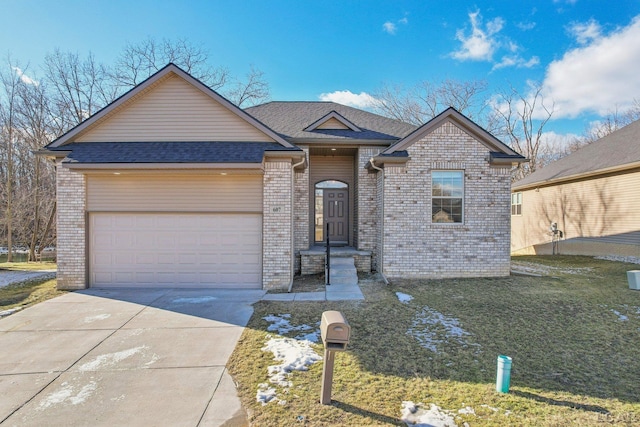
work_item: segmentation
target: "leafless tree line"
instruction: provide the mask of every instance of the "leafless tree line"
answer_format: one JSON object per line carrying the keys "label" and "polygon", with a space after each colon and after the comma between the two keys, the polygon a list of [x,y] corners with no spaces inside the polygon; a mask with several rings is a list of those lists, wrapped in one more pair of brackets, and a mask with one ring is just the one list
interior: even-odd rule
{"label": "leafless tree line", "polygon": [[56,50],[45,57],[41,69],[33,69],[8,56],[0,65],[0,225],[0,247],[7,247],[9,262],[15,247],[28,248],[29,260],[35,260],[40,250],[55,243],[55,171],[52,163],[33,153],[81,122],[169,63],[174,63],[239,106],[243,107],[266,101],[269,97],[269,86],[262,72],[252,66],[243,78],[233,77],[227,68],[212,65],[208,51],[185,40],[161,40],[147,39],[140,43],[126,45],[112,66],[101,63],[90,52],[85,58],[76,53]]}

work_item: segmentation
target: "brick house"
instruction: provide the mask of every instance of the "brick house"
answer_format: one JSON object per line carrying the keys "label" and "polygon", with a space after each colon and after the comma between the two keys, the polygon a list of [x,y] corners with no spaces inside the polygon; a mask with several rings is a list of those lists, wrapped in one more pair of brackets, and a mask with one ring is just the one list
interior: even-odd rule
{"label": "brick house", "polygon": [[179,287],[215,287],[287,289],[294,275],[322,272],[327,225],[331,241],[353,256],[360,271],[377,271],[389,277],[435,278],[509,275],[510,263],[510,170],[514,163],[526,160],[451,107],[420,128],[354,108],[330,102],[272,102],[242,110],[171,63],[145,81],[44,148],[40,153],[56,160],[58,197],[58,287],[68,289],[128,286]]}

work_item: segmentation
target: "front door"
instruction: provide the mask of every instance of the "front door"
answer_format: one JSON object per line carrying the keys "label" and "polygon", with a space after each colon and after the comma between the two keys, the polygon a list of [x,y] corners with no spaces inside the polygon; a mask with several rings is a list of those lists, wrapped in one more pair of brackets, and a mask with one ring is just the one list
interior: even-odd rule
{"label": "front door", "polygon": [[[335,189],[325,188],[323,191],[323,209],[325,224],[328,224],[330,244],[336,244],[347,245],[349,236],[348,229],[348,189]],[[326,231],[327,225],[324,226]]]}

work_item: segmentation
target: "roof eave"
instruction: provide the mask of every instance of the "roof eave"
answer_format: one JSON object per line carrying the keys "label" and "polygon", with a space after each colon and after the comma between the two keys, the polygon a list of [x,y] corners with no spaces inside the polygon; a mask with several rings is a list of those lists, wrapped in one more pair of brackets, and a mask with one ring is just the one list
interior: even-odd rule
{"label": "roof eave", "polygon": [[84,163],[62,162],[61,165],[67,168],[78,171],[103,170],[176,170],[180,169],[221,170],[229,169],[240,170],[262,169],[262,163],[170,163]]}
{"label": "roof eave", "polygon": [[620,165],[612,167],[599,169],[591,172],[575,174],[571,175],[528,183],[521,185],[512,185],[512,191],[520,191],[532,189],[539,187],[544,187],[571,181],[588,178],[591,178],[612,173],[636,169],[640,168],[640,161],[636,162],[630,163],[624,165]]}
{"label": "roof eave", "polygon": [[326,138],[287,138],[289,142],[296,145],[303,144],[303,145],[310,144],[340,145],[350,145],[354,146],[365,145],[388,146],[397,142],[397,139],[382,140],[378,139],[348,139]]}

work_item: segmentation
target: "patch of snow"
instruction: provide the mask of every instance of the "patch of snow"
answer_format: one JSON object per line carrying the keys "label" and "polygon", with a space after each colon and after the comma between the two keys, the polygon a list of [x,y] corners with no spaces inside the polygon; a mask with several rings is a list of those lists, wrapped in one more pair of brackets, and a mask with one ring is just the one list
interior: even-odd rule
{"label": "patch of snow", "polygon": [[605,260],[621,262],[627,263],[640,264],[640,258],[638,257],[628,256],[606,255],[608,256],[598,256],[594,257],[594,259],[598,259]]}
{"label": "patch of snow", "polygon": [[290,320],[291,314],[280,314],[278,315],[269,315],[262,318],[266,321],[272,323],[267,329],[267,330],[272,332],[276,332],[280,335],[285,335],[293,331],[305,331],[313,329],[311,326],[305,324],[296,326],[291,325]]}
{"label": "patch of snow", "polygon": [[445,342],[454,341],[461,345],[466,346],[468,345],[464,337],[473,335],[460,327],[460,323],[458,319],[447,316],[435,310],[425,306],[414,318],[412,325],[406,333],[412,336],[419,342],[422,347],[437,353],[437,346]]}
{"label": "patch of snow", "polygon": [[458,410],[459,415],[460,414],[464,414],[475,415],[475,410],[471,407],[467,406],[464,408],[462,408]]}
{"label": "patch of snow", "polygon": [[396,292],[396,295],[399,301],[406,304],[413,300],[413,296],[400,292]]}
{"label": "patch of snow", "polygon": [[99,356],[94,360],[86,363],[80,366],[80,371],[92,371],[97,369],[115,365],[120,362],[140,352],[149,347],[145,346],[139,346],[134,348],[113,353],[104,354]]}
{"label": "patch of snow", "polygon": [[262,383],[258,385],[258,390],[256,396],[256,401],[262,403],[262,405],[265,405],[271,401],[276,398],[276,390],[274,387],[270,387],[267,383]]}
{"label": "patch of snow", "polygon": [[96,321],[103,320],[105,320],[112,316],[111,315],[106,313],[104,314],[100,314],[98,315],[85,317],[84,322],[85,323],[92,323]]}
{"label": "patch of snow", "polygon": [[217,297],[211,296],[202,296],[198,297],[184,297],[176,298],[171,301],[174,304],[197,304],[211,302],[218,299]]}
{"label": "patch of snow", "polygon": [[287,379],[292,371],[304,371],[308,370],[308,366],[322,359],[311,347],[311,343],[307,341],[300,341],[290,338],[271,338],[261,350],[273,353],[275,360],[281,362],[279,365],[273,365],[268,367],[269,379],[270,383],[285,387],[291,387],[292,383]]}
{"label": "patch of snow", "polygon": [[0,318],[8,316],[14,313],[23,309],[23,307],[19,306],[20,307],[16,307],[9,309],[1,311],[0,312]]}
{"label": "patch of snow", "polygon": [[628,320],[628,316],[622,314],[618,311],[614,309],[611,309],[611,312],[616,315],[619,319],[621,321],[626,321]]}
{"label": "patch of snow", "polygon": [[495,412],[497,412],[500,410],[497,408],[493,407],[486,404],[482,404],[481,407],[485,407]]}
{"label": "patch of snow", "polygon": [[320,333],[319,331],[315,331],[307,334],[297,335],[294,339],[301,341],[308,341],[314,343],[318,343],[320,338]]}
{"label": "patch of snow", "polygon": [[447,411],[443,410],[438,406],[432,403],[429,410],[422,407],[422,403],[415,404],[414,402],[408,401],[402,401],[401,420],[409,426],[422,427],[456,427],[456,423],[452,415]]}
{"label": "patch of snow", "polygon": [[51,406],[63,403],[67,401],[74,405],[82,403],[89,397],[90,397],[97,388],[97,384],[93,381],[82,387],[78,393],[74,395],[74,387],[66,382],[62,383],[60,390],[50,394],[40,403],[39,408],[41,410],[47,409]]}
{"label": "patch of snow", "polygon": [[[306,341],[301,341],[290,338],[270,338],[261,350],[269,352],[273,354],[275,360],[282,363],[275,365],[268,366],[269,383],[285,388],[285,392],[294,384],[288,379],[293,371],[304,371],[308,370],[308,366],[323,359],[311,347],[312,342]],[[265,404],[276,399],[276,389],[265,382],[258,386],[258,390],[256,396],[257,401]]]}

